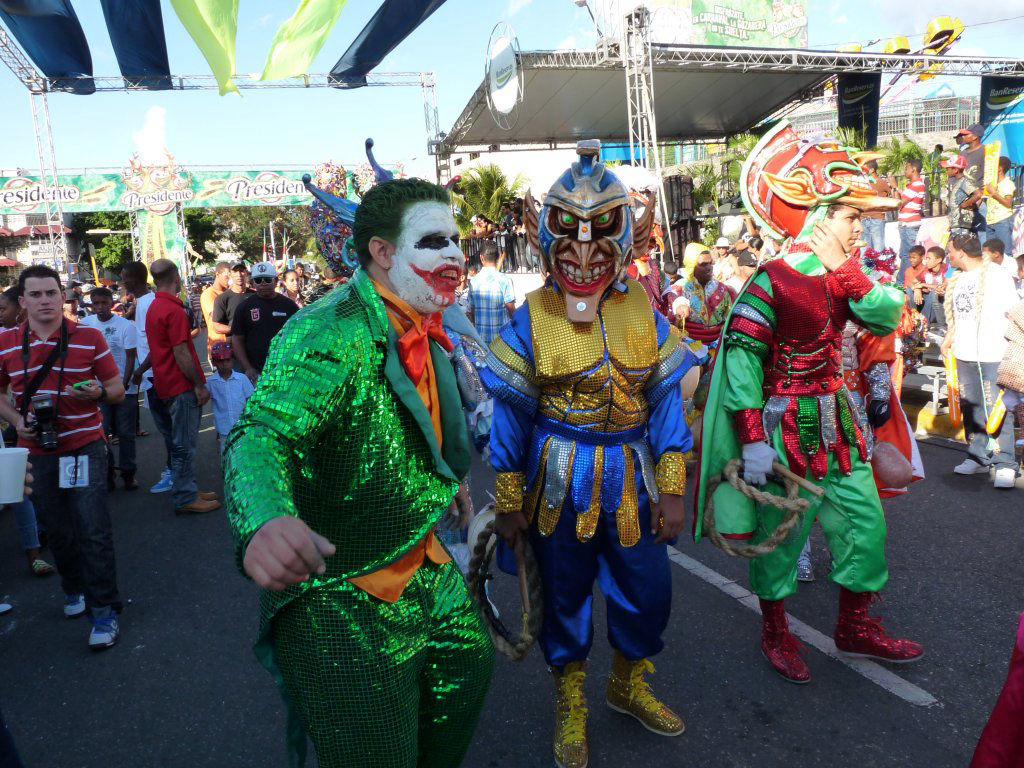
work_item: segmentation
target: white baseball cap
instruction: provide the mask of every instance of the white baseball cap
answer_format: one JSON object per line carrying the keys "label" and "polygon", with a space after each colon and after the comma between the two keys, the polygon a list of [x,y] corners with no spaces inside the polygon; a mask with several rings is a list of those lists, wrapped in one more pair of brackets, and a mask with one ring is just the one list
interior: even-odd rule
{"label": "white baseball cap", "polygon": [[723,247],[727,248],[731,245],[728,239],[724,237],[721,237],[716,240],[715,247]]}
{"label": "white baseball cap", "polygon": [[250,271],[250,276],[254,278],[259,277],[276,277],[277,275],[275,265],[271,262],[265,261],[263,262],[258,262],[253,264]]}

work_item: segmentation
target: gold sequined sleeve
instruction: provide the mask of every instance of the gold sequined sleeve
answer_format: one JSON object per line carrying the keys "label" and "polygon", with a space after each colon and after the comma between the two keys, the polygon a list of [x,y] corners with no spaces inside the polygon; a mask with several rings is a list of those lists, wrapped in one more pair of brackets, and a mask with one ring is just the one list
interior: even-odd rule
{"label": "gold sequined sleeve", "polygon": [[656,483],[659,494],[667,493],[681,496],[685,495],[686,483],[686,471],[684,458],[682,453],[674,452],[666,452],[661,456],[656,468]]}
{"label": "gold sequined sleeve", "polygon": [[353,361],[359,359],[361,343],[359,338],[343,341],[325,328],[314,308],[291,320],[274,340],[264,371],[240,418],[227,437],[223,458],[225,503],[234,539],[237,562],[240,568],[248,542],[263,524],[277,517],[288,515],[300,517],[293,495],[293,478],[300,472],[304,453],[310,445],[314,445],[333,413],[344,413],[346,382]]}
{"label": "gold sequined sleeve", "polygon": [[513,513],[520,511],[523,505],[525,477],[523,472],[499,472],[496,476],[496,498],[495,511],[497,515]]}

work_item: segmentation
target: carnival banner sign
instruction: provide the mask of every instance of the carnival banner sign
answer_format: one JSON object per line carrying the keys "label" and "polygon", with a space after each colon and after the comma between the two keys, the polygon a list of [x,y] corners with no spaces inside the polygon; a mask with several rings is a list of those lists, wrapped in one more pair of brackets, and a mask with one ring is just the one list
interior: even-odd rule
{"label": "carnival banner sign", "polygon": [[838,76],[837,90],[838,126],[862,130],[866,133],[866,147],[877,146],[881,73],[861,73],[859,74],[842,74]]}
{"label": "carnival banner sign", "polygon": [[806,0],[692,0],[692,26],[689,43],[696,45],[704,45],[803,48],[807,46],[808,17]]}
{"label": "carnival banner sign", "polygon": [[[167,213],[179,204],[186,208],[198,207],[202,208],[274,205],[308,205],[312,198],[302,185],[302,170],[205,171],[187,172],[173,165],[145,166],[134,164],[120,174],[59,175],[57,185],[41,183],[38,176],[0,177],[0,214],[42,213],[46,202],[60,202],[65,212],[143,210],[158,214]],[[350,197],[356,198],[350,183]]]}
{"label": "carnival banner sign", "polygon": [[981,81],[981,93],[980,122],[987,128],[982,139],[984,144],[1000,141],[1002,149],[1002,154],[1010,158],[1011,162],[1018,164],[1024,163],[1024,81],[1017,78],[982,76]]}

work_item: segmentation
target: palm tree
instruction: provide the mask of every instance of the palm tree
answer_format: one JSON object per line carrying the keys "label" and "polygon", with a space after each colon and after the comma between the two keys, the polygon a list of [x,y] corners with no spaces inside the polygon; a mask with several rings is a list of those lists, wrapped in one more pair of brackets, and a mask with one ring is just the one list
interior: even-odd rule
{"label": "palm tree", "polygon": [[907,162],[915,159],[925,163],[925,153],[917,144],[905,135],[902,139],[894,137],[886,144],[878,148],[885,155],[879,162],[879,172],[884,175],[902,175]]}
{"label": "palm tree", "polygon": [[510,203],[522,193],[526,185],[526,178],[520,174],[510,180],[496,164],[483,164],[466,171],[458,185],[459,193],[452,193],[456,222],[461,234],[465,235],[471,230],[473,216],[481,216],[495,223],[501,222],[502,216],[502,206]]}

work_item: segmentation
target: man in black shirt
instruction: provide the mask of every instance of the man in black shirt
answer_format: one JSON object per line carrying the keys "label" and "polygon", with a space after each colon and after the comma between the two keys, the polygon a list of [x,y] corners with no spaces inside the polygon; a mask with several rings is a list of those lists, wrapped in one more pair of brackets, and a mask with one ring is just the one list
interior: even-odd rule
{"label": "man in black shirt", "polygon": [[234,355],[251,381],[255,383],[264,366],[272,339],[281,330],[288,318],[299,310],[295,302],[276,291],[277,277],[273,262],[260,262],[253,265],[251,272],[251,279],[256,292],[247,296],[236,307],[231,324],[230,338]]}
{"label": "man in black shirt", "polygon": [[253,292],[248,286],[249,271],[244,262],[238,262],[232,265],[229,289],[225,291],[216,298],[212,315],[212,320],[215,331],[230,337],[232,320],[239,304]]}

